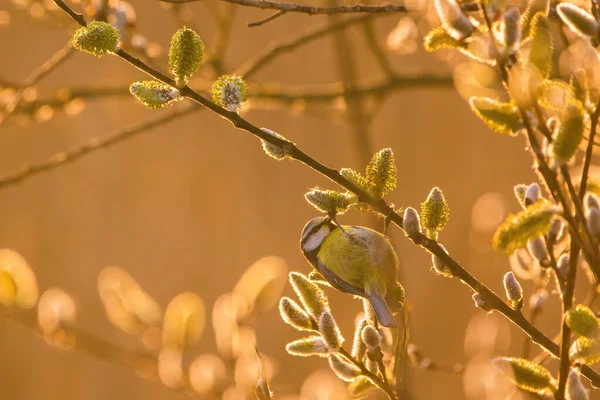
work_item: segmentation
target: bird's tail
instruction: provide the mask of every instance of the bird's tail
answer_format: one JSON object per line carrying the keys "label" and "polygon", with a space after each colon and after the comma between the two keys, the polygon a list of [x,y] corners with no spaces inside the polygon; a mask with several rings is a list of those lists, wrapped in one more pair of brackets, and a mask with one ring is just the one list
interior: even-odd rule
{"label": "bird's tail", "polygon": [[385,300],[382,297],[374,295],[370,295],[369,298],[378,320],[381,325],[387,327],[396,327],[397,323],[394,316]]}

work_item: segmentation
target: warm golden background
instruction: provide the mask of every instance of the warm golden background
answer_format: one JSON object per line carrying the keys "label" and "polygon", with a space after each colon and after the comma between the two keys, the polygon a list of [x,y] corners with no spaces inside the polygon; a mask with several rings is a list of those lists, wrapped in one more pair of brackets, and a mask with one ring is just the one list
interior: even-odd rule
{"label": "warm golden background", "polygon": [[[204,336],[190,354],[216,353],[210,318],[213,304],[220,295],[230,291],[248,266],[267,255],[282,257],[290,270],[310,271],[297,246],[303,224],[317,213],[302,197],[313,186],[335,187],[299,162],[278,162],[264,155],[259,141],[211,113],[201,110],[62,167],[0,189],[0,246],[19,251],[33,267],[41,290],[58,285],[77,299],[79,327],[125,347],[142,350],[139,340],[118,330],[107,320],[97,290],[97,276],[106,265],[124,267],[163,307],[179,292],[194,291],[204,299],[209,317]],[[364,168],[365,156],[387,146],[395,150],[398,170],[398,189],[388,197],[397,207],[419,206],[433,186],[442,187],[451,208],[451,220],[439,239],[466,268],[496,291],[502,293],[502,277],[509,267],[507,259],[492,253],[489,240],[505,214],[519,209],[512,195],[513,184],[534,181],[530,157],[521,138],[495,136],[471,113],[465,100],[449,84],[438,87],[397,87],[380,103],[367,103],[375,110],[364,141],[344,116],[345,100],[292,106],[249,104],[243,115],[253,123],[280,132],[326,166]],[[402,278],[411,308],[411,340],[428,358],[445,365],[468,364],[465,375],[411,369],[408,378],[413,399],[501,399],[505,391],[485,393],[485,386],[503,385],[477,366],[496,354],[520,356],[524,335],[498,315],[487,315],[474,308],[470,290],[459,282],[430,273],[430,256],[412,245],[397,228],[391,228],[391,236],[402,262]],[[8,320],[0,320],[0,384],[2,399],[162,399],[184,399],[186,394],[174,392],[160,383],[144,380],[125,368],[99,361],[80,351],[60,351]],[[147,110],[128,95],[85,99],[85,108],[71,116],[60,108],[45,122],[44,112],[32,116],[19,112],[0,129],[0,171],[11,171],[27,162],[39,161],[87,140],[165,111]],[[4,83],[20,82],[66,43],[75,27],[46,1],[0,1],[0,77]],[[249,28],[245,25],[270,13],[207,0],[184,7],[181,14],[191,19],[211,49],[218,29],[212,9],[225,14],[236,9],[229,45],[224,55],[223,69],[230,73],[276,41],[331,21],[327,16],[286,15],[261,27]],[[251,87],[272,83],[309,91],[330,88],[341,79],[335,41],[330,35],[279,57],[250,80]],[[283,323],[275,309],[254,320],[259,350],[275,360],[277,372],[271,383],[277,395],[304,393],[302,399],[344,398],[339,395],[311,394],[311,385],[301,387],[311,372],[328,368],[325,360],[296,358],[284,353],[285,343],[302,335]],[[29,100],[51,97],[61,87],[124,87],[146,77],[116,57],[95,58],[78,52],[41,82]],[[412,16],[419,30],[414,52],[403,54],[388,50],[389,63],[403,76],[424,74],[452,77],[448,61],[423,52],[421,42],[429,21],[418,14]],[[137,32],[166,50],[172,33],[182,25],[172,11],[153,0],[131,0],[137,14]],[[358,84],[386,78],[366,44],[360,24],[347,31]],[[333,311],[348,341],[360,302],[330,291]],[[387,37],[405,15],[392,15],[375,19],[376,41],[385,49]],[[558,303],[553,296],[538,324],[552,338],[558,331]],[[339,219],[343,223],[382,227],[380,223],[353,210]],[[215,79],[210,67],[198,75],[200,80]],[[294,296],[288,285],[284,294]]]}

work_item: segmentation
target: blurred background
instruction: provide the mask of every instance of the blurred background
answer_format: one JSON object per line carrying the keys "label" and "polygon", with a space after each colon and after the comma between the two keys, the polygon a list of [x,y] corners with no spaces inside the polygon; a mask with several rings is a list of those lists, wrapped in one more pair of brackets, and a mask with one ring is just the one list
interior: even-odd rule
{"label": "blurred background", "polygon": [[[317,213],[302,197],[311,187],[337,188],[298,161],[275,161],[264,154],[259,141],[215,115],[198,109],[59,167],[0,188],[0,247],[14,249],[26,259],[36,276],[40,291],[59,286],[73,298],[77,309],[77,327],[124,348],[153,353],[136,337],[111,324],[98,291],[98,276],[106,266],[121,267],[163,308],[182,291],[199,294],[206,308],[206,327],[199,342],[185,353],[186,363],[201,354],[219,355],[212,322],[214,304],[232,299],[221,296],[231,292],[246,270],[256,262],[277,272],[311,270],[298,249],[302,226]],[[373,152],[389,146],[396,155],[399,187],[387,197],[396,207],[419,206],[434,185],[443,189],[451,209],[450,222],[439,239],[454,257],[493,290],[502,295],[502,276],[510,269],[508,259],[491,251],[490,238],[508,213],[519,211],[511,190],[516,183],[531,183],[536,179],[523,139],[495,135],[472,114],[465,97],[494,85],[484,74],[465,74],[467,59],[446,54],[430,55],[422,50],[422,37],[436,24],[429,2],[416,0],[406,5],[419,12],[379,16],[278,54],[248,78],[250,98],[241,111],[245,119],[280,133],[316,159],[333,168],[350,167],[362,171]],[[390,236],[402,262],[401,276],[410,309],[410,340],[424,356],[443,367],[464,366],[460,374],[410,366],[406,379],[412,399],[487,399],[524,398],[495,373],[488,360],[498,355],[520,356],[526,336],[497,314],[487,315],[474,307],[470,290],[455,279],[441,278],[430,271],[430,257],[392,226]],[[116,57],[97,58],[75,51],[38,83],[22,92],[23,100],[0,128],[0,171],[9,173],[92,139],[173,111],[146,109],[127,93],[129,84],[147,77]],[[125,2],[68,3],[90,15],[103,12],[110,22],[120,24],[131,51],[166,72],[166,53],[172,32],[184,25],[194,28],[206,41],[207,61],[190,85],[205,91],[219,74],[239,72],[272,45],[345,18],[288,14],[257,27],[246,27],[271,13],[211,0],[176,7],[147,0]],[[76,348],[61,351],[7,317],[0,320],[0,385],[3,399],[183,399],[187,395],[156,381],[143,379],[127,367],[101,361]],[[7,105],[28,76],[66,44],[76,27],[50,1],[2,0],[0,7],[0,102]],[[346,399],[343,382],[334,377],[323,358],[295,358],[284,351],[287,342],[304,336],[282,322],[276,307],[251,318],[239,345],[252,352],[252,337],[275,371],[270,384],[280,399]],[[332,311],[349,343],[361,303],[329,289]],[[560,305],[553,295],[536,323],[551,338],[558,333]],[[256,384],[255,376],[243,379],[244,367],[237,367],[237,389],[230,388],[222,398],[239,399]],[[342,224],[360,224],[381,230],[383,221],[353,210],[339,219]],[[531,282],[523,282],[525,294],[531,294]],[[296,298],[287,283],[283,295]],[[531,345],[529,356],[538,355],[537,346]]]}

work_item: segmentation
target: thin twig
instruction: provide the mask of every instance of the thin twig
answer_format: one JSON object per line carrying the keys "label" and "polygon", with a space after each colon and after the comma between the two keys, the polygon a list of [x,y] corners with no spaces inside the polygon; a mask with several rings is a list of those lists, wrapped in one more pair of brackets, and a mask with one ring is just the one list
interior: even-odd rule
{"label": "thin twig", "polygon": [[155,116],[145,121],[103,136],[94,137],[82,144],[76,146],[68,150],[55,154],[48,159],[39,163],[27,164],[16,170],[0,176],[0,188],[18,183],[25,179],[54,169],[58,167],[75,161],[90,153],[100,149],[107,148],[156,127],[172,121],[177,118],[201,109],[194,105],[188,105],[186,106],[178,107],[166,114]]}
{"label": "thin twig", "polygon": [[277,11],[277,12],[273,14],[270,16],[258,21],[249,23],[248,22],[247,27],[257,27],[267,23],[274,20],[275,19],[286,14],[286,11]]}
{"label": "thin twig", "polygon": [[[151,353],[133,350],[116,345],[100,337],[86,331],[76,328],[70,328],[67,332],[75,338],[74,349],[87,354],[99,360],[124,367],[136,371],[143,367],[144,371],[143,376],[147,379],[155,381],[159,381],[157,364],[158,365],[157,357]],[[43,338],[43,333],[39,330],[35,313],[24,312],[18,313],[11,312],[5,309],[0,309],[0,315],[3,320],[7,320],[20,327],[29,331],[35,332],[38,337]]]}
{"label": "thin twig", "polygon": [[[189,98],[232,123],[235,127],[284,150],[289,158],[294,159],[301,162],[335,183],[356,194],[358,201],[367,203],[373,211],[388,217],[399,228],[403,229],[403,218],[398,214],[382,199],[375,199],[342,176],[337,170],[327,167],[311,157],[294,144],[284,139],[280,139],[264,131],[246,120],[236,113],[222,108],[187,86],[180,89],[181,95]],[[421,234],[417,234],[412,237],[413,242],[439,258],[449,268],[453,275],[480,295],[492,308],[505,316],[524,332],[531,337],[532,341],[549,352],[555,357],[559,359],[559,346],[551,340],[533,325],[519,312],[511,308],[496,294],[472,275],[457,262],[435,241]],[[122,49],[115,54],[125,60],[135,67],[156,79],[168,85],[175,86],[175,81],[139,60]],[[596,386],[600,386],[600,375],[588,366],[583,366],[581,370],[583,375],[587,378]],[[79,15],[73,11],[61,0],[53,0],[60,7],[69,9],[71,14]],[[76,20],[86,24],[82,17]]]}
{"label": "thin twig", "polygon": [[74,50],[70,39],[63,47],[54,54],[43,64],[29,75],[26,79],[23,84],[6,107],[4,114],[0,116],[0,126],[7,121],[17,108],[23,97],[25,89],[36,84],[58,66],[72,55]]}
{"label": "thin twig", "polygon": [[[337,59],[339,76],[344,88],[349,92],[343,97],[346,107],[345,117],[353,133],[354,146],[359,156],[359,163],[363,165],[367,164],[373,152],[370,140],[367,121],[364,109],[362,98],[354,95],[354,91],[356,83],[356,76],[354,56],[346,34],[346,30],[341,30],[334,33],[332,38]],[[332,16],[330,24],[333,24],[342,16]],[[329,0],[329,5],[333,7],[336,3],[336,0]]]}
{"label": "thin twig", "polygon": [[236,74],[243,76],[248,79],[276,57],[278,55],[285,52],[291,51],[316,39],[358,23],[374,18],[376,14],[369,14],[352,18],[333,24],[327,24],[303,32],[296,36],[273,43],[261,54],[256,58],[249,61],[237,70]]}
{"label": "thin twig", "polygon": [[[352,357],[345,349],[341,348],[337,351],[346,358],[355,366],[361,371],[361,374],[368,378],[372,383],[378,387],[387,395],[390,400],[398,400],[397,396],[390,385],[380,379],[366,368],[363,363],[359,362]],[[385,379],[387,382],[387,376]]]}
{"label": "thin twig", "polygon": [[593,153],[594,138],[595,138],[597,128],[598,120],[600,117],[600,99],[597,104],[594,112],[591,116],[591,128],[586,151],[584,159],[581,178],[580,182],[579,193],[579,198],[582,202],[587,189],[587,181]]}
{"label": "thin twig", "polygon": [[[330,7],[312,6],[302,5],[264,0],[219,0],[221,1],[243,6],[265,9],[279,10],[288,13],[301,13],[311,15],[316,15],[318,14],[329,15],[355,13],[407,13],[406,7],[402,5],[389,4],[383,5],[365,5],[361,4],[349,5],[343,5]],[[203,0],[159,0],[168,3],[189,3]]]}
{"label": "thin twig", "polygon": [[[563,400],[565,396],[566,382],[570,367],[570,359],[569,357],[571,330],[567,324],[565,318],[563,318],[561,339],[560,344],[560,352],[561,358],[559,370],[559,384],[558,389],[555,395],[556,400]],[[569,264],[569,268],[566,279],[566,286],[565,291],[562,297],[563,301],[562,316],[573,306],[573,298],[576,279],[577,266],[580,248],[577,243],[571,243]]]}

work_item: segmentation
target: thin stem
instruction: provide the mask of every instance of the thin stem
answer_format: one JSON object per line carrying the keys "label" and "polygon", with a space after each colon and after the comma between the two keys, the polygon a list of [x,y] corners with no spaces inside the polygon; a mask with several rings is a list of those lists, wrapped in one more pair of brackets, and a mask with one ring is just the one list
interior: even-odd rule
{"label": "thin stem", "polygon": [[594,139],[596,134],[598,120],[600,117],[600,99],[596,105],[595,112],[591,116],[591,128],[583,164],[579,190],[579,198],[582,202],[587,189],[587,183],[590,165],[593,154]]}
{"label": "thin stem", "polygon": [[[299,161],[348,190],[355,193],[359,202],[364,202],[370,206],[373,211],[389,218],[399,228],[403,229],[403,218],[398,214],[382,199],[375,199],[342,176],[337,170],[328,167],[309,156],[294,144],[284,139],[280,139],[267,133],[244,119],[236,113],[225,110],[187,86],[180,90],[182,96],[188,97],[232,123],[235,127],[245,131],[260,139],[283,149],[289,158]],[[451,257],[436,241],[432,240],[421,234],[412,235],[413,242],[419,245],[442,260],[444,264],[448,266],[454,275],[476,292],[494,309],[501,313],[528,335],[536,343],[557,358],[559,358],[559,346],[546,336],[534,326],[519,312],[512,309],[497,295],[472,275]],[[172,86],[176,85],[173,80],[123,50],[119,50],[116,55],[122,58],[135,67],[156,79]],[[593,382],[594,386],[600,386],[600,375],[588,366],[584,366],[581,373]],[[53,0],[60,7],[69,9],[62,0]]]}
{"label": "thin stem", "polygon": [[[74,338],[74,349],[99,360],[124,367],[131,370],[138,371],[146,379],[154,381],[160,381],[158,374],[158,361],[156,355],[146,352],[133,350],[116,345],[104,339],[89,332],[76,328],[69,328],[67,332]],[[44,338],[44,333],[38,328],[37,319],[35,313],[27,312],[21,312],[17,313],[4,309],[0,309],[0,315],[2,319],[10,322],[22,328],[35,333],[39,338]],[[143,367],[143,371],[139,370]]]}
{"label": "thin stem", "polygon": [[249,27],[257,27],[263,25],[280,17],[286,14],[286,11],[278,11],[276,12],[270,16],[262,19],[258,21],[249,23],[246,25]]}
{"label": "thin stem", "polygon": [[[555,395],[556,400],[563,400],[565,396],[566,382],[570,367],[569,352],[571,331],[564,318],[563,318],[561,339],[560,344],[560,356],[559,379],[559,384],[558,389]],[[573,306],[573,299],[577,269],[577,263],[580,249],[577,243],[571,243],[570,253],[569,268],[567,275],[565,292],[562,297],[563,299],[563,308],[562,306],[563,315]]]}
{"label": "thin stem", "polygon": [[374,14],[368,14],[348,19],[333,24],[327,23],[322,26],[313,28],[301,33],[296,36],[272,43],[265,51],[256,58],[249,61],[237,70],[236,74],[243,76],[248,79],[276,57],[278,55],[285,52],[291,51],[323,36],[341,30],[358,23],[368,20],[377,16]]}
{"label": "thin stem", "polygon": [[74,162],[79,159],[90,153],[100,149],[105,149],[124,141],[134,136],[166,123],[195,111],[202,110],[194,105],[186,105],[188,106],[179,107],[164,115],[159,115],[144,121],[102,136],[94,137],[81,144],[62,152],[56,153],[48,159],[37,163],[27,164],[16,170],[0,176],[0,188],[18,183],[25,179],[54,169],[60,166]]}
{"label": "thin stem", "polygon": [[[368,378],[371,382],[379,388],[387,395],[390,400],[398,400],[397,396],[390,385],[382,380],[366,368],[363,363],[359,362],[352,357],[345,349],[341,348],[337,351],[346,358],[356,367],[361,371],[361,374]],[[387,378],[383,378],[387,380]]]}
{"label": "thin stem", "polygon": [[71,40],[69,40],[64,46],[53,55],[43,64],[29,75],[12,99],[7,105],[4,114],[0,116],[0,126],[6,122],[16,110],[23,97],[25,89],[36,84],[58,66],[69,58],[74,52]]}

